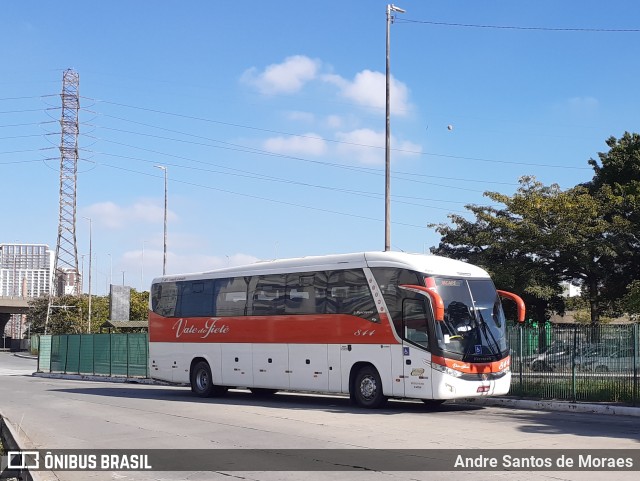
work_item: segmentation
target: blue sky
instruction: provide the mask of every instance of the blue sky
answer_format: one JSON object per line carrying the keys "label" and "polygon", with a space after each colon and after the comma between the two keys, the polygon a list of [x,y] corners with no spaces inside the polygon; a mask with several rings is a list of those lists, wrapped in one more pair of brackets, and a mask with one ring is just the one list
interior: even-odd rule
{"label": "blue sky", "polygon": [[[3,60],[0,66],[0,179],[3,206],[0,242],[48,243],[55,250],[58,226],[60,106],[63,70],[73,68],[80,75],[80,115],[77,244],[88,270],[89,217],[92,221],[95,293],[104,293],[110,280],[144,289],[162,269],[163,209],[163,172],[153,166],[166,165],[169,179],[168,273],[204,270],[266,259],[384,249],[384,100],[386,1],[248,1],[114,2],[11,2],[4,5],[0,26]],[[464,213],[466,204],[488,204],[483,191],[515,192],[519,177],[527,175],[568,188],[592,178],[587,161],[606,149],[605,139],[638,129],[640,105],[636,56],[640,42],[640,3],[632,1],[546,1],[406,0],[391,29],[392,116],[392,249],[423,253],[440,239],[426,224],[446,222],[448,213]]]}

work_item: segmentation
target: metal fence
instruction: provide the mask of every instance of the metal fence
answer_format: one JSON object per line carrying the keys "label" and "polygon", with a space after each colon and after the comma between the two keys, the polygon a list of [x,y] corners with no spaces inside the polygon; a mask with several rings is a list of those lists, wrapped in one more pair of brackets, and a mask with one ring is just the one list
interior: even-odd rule
{"label": "metal fence", "polygon": [[143,377],[148,377],[148,333],[132,333],[130,334],[81,334],[40,336],[39,343],[38,371],[43,372],[74,374],[89,374],[110,376]]}
{"label": "metal fence", "polygon": [[598,402],[616,402],[633,405],[640,405],[640,384],[639,380],[640,360],[640,328],[638,324],[616,325],[554,325],[548,323],[538,326],[513,326],[508,330],[511,352],[512,384],[510,394],[527,398]]}

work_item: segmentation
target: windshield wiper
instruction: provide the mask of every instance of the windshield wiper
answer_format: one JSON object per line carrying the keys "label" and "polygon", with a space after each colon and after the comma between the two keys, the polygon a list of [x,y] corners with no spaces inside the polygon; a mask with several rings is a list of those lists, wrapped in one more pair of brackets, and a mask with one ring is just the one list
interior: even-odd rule
{"label": "windshield wiper", "polygon": [[[487,325],[480,310],[476,310],[478,315],[476,317],[480,319],[479,323],[487,341],[487,347],[490,351],[491,355],[495,356],[499,355],[500,351],[499,345],[496,339],[491,330]],[[489,335],[493,342],[496,349],[494,350],[489,339]],[[477,318],[475,322],[478,322]]]}

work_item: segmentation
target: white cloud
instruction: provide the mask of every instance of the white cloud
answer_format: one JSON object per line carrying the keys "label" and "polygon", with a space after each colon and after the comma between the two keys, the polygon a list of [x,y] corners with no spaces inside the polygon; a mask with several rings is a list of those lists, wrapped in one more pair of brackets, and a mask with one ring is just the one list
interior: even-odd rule
{"label": "white cloud", "polygon": [[337,115],[330,115],[325,119],[326,124],[329,128],[336,129],[342,127],[344,124],[343,118]]}
{"label": "white cloud", "polygon": [[254,67],[244,72],[241,78],[242,81],[254,86],[262,93],[266,95],[270,95],[284,93],[293,93],[301,90],[305,83],[315,79],[320,66],[320,61],[301,55],[287,57],[282,63],[269,65],[261,72]]}
{"label": "white cloud", "polygon": [[[352,82],[334,74],[324,75],[323,80],[338,87],[342,96],[364,107],[371,107],[381,109],[386,109],[386,77],[384,73],[368,70],[364,70],[356,74]],[[409,92],[407,86],[403,83],[391,76],[390,81],[390,103],[392,113],[396,115],[406,115],[411,108],[408,100]]]}
{"label": "white cloud", "polygon": [[314,133],[307,133],[300,136],[282,137],[276,137],[268,139],[263,143],[263,148],[271,152],[283,154],[316,155],[322,155],[327,151],[326,141],[318,135]]}
{"label": "white cloud", "polygon": [[[151,200],[142,200],[128,206],[120,206],[113,202],[109,201],[93,204],[82,210],[82,216],[91,218],[92,222],[97,225],[102,225],[111,229],[121,229],[136,223],[162,223],[164,218],[164,207],[161,205]],[[167,215],[168,219],[175,220],[178,218],[170,209]]]}
{"label": "white cloud", "polygon": [[[358,129],[350,132],[337,132],[336,137],[342,142],[338,147],[338,151],[344,156],[355,160],[359,163],[367,165],[383,165],[385,161],[385,131],[378,132],[370,129]],[[400,141],[391,136],[392,157],[392,161],[400,157],[414,156],[419,155],[422,150],[422,146],[406,141]]]}

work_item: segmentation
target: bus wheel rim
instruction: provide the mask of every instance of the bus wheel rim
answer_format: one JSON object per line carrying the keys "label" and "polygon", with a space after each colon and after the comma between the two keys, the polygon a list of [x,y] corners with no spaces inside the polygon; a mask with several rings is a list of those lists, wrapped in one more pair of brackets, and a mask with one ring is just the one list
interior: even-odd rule
{"label": "bus wheel rim", "polygon": [[371,376],[367,376],[362,379],[360,386],[360,391],[363,397],[367,399],[371,399],[375,396],[377,389],[376,380]]}

